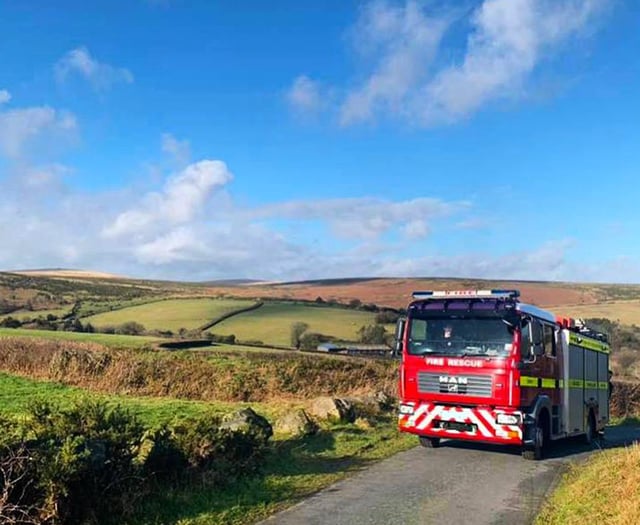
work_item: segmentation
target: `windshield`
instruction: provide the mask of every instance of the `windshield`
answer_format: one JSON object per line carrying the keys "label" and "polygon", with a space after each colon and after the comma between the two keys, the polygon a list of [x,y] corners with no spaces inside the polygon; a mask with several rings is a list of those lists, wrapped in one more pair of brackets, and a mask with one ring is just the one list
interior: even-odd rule
{"label": "windshield", "polygon": [[414,355],[438,355],[465,356],[469,355],[503,357],[507,356],[512,349],[513,337],[513,330],[499,318],[493,317],[484,317],[472,318],[414,318],[410,320],[408,348],[408,353]]}

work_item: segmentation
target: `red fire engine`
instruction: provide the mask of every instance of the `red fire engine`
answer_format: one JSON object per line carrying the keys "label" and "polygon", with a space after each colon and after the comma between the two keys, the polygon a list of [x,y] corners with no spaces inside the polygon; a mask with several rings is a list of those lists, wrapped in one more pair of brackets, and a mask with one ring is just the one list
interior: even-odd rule
{"label": "red fire engine", "polygon": [[518,290],[415,291],[405,319],[399,320],[396,335],[396,353],[401,355],[399,389],[400,395],[399,430],[418,435],[421,445],[431,448],[438,447],[442,438],[477,441],[521,446],[523,458],[540,459],[550,441],[582,434],[588,443],[603,431],[609,417],[609,346],[605,335],[586,328],[580,321],[556,316],[540,308],[520,302]]}

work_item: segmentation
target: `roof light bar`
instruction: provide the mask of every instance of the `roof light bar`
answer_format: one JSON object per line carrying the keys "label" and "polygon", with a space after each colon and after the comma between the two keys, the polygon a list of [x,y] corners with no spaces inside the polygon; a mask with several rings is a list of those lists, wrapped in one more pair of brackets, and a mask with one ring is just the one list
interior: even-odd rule
{"label": "roof light bar", "polygon": [[451,298],[455,297],[468,298],[516,298],[520,296],[519,290],[491,289],[493,290],[452,290],[430,291],[414,291],[412,295],[414,299],[428,300],[430,299]]}

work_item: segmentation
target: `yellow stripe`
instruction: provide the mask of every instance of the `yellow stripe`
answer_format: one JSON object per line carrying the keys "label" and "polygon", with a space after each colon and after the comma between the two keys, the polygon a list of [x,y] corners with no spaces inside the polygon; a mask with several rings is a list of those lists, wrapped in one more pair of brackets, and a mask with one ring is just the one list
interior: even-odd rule
{"label": "yellow stripe", "polygon": [[521,386],[530,387],[538,387],[538,378],[534,377],[526,376],[521,376],[520,380],[520,384]]}
{"label": "yellow stripe", "polygon": [[583,380],[573,379],[569,379],[568,383],[570,388],[583,388],[584,384],[584,382]]}
{"label": "yellow stripe", "polygon": [[598,382],[594,381],[585,381],[585,387],[588,389],[597,389],[598,387]]}
{"label": "yellow stripe", "polygon": [[598,388],[602,390],[607,390],[609,389],[609,385],[608,382],[599,382],[598,384]]}
{"label": "yellow stripe", "polygon": [[565,380],[561,379],[559,381],[559,388],[564,388],[564,381]]}
{"label": "yellow stripe", "polygon": [[552,379],[542,378],[542,387],[545,388],[555,388],[556,384],[556,383],[555,379]]}
{"label": "yellow stripe", "polygon": [[583,335],[570,332],[569,337],[570,344],[572,344],[584,348],[597,351],[603,353],[609,354],[610,350],[609,346],[605,343],[591,338],[586,337]]}

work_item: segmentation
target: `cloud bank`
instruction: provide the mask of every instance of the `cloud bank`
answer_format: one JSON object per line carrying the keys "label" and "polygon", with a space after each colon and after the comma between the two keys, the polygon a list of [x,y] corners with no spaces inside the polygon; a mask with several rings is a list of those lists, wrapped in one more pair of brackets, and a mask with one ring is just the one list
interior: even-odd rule
{"label": "cloud bank", "polygon": [[[432,126],[452,123],[468,117],[494,102],[521,99],[538,67],[559,53],[577,37],[586,35],[610,2],[606,0],[485,0],[466,4],[407,1],[399,3],[376,0],[363,6],[356,22],[349,32],[351,43],[358,57],[359,71],[341,85],[333,88],[343,94],[333,109],[340,124],[347,126],[388,118],[404,121],[417,126]],[[324,99],[319,80],[299,75],[289,88],[289,101],[299,110],[318,109],[318,101]],[[466,32],[466,41],[461,48],[453,46],[447,36],[453,32],[459,33],[462,27]]]}

